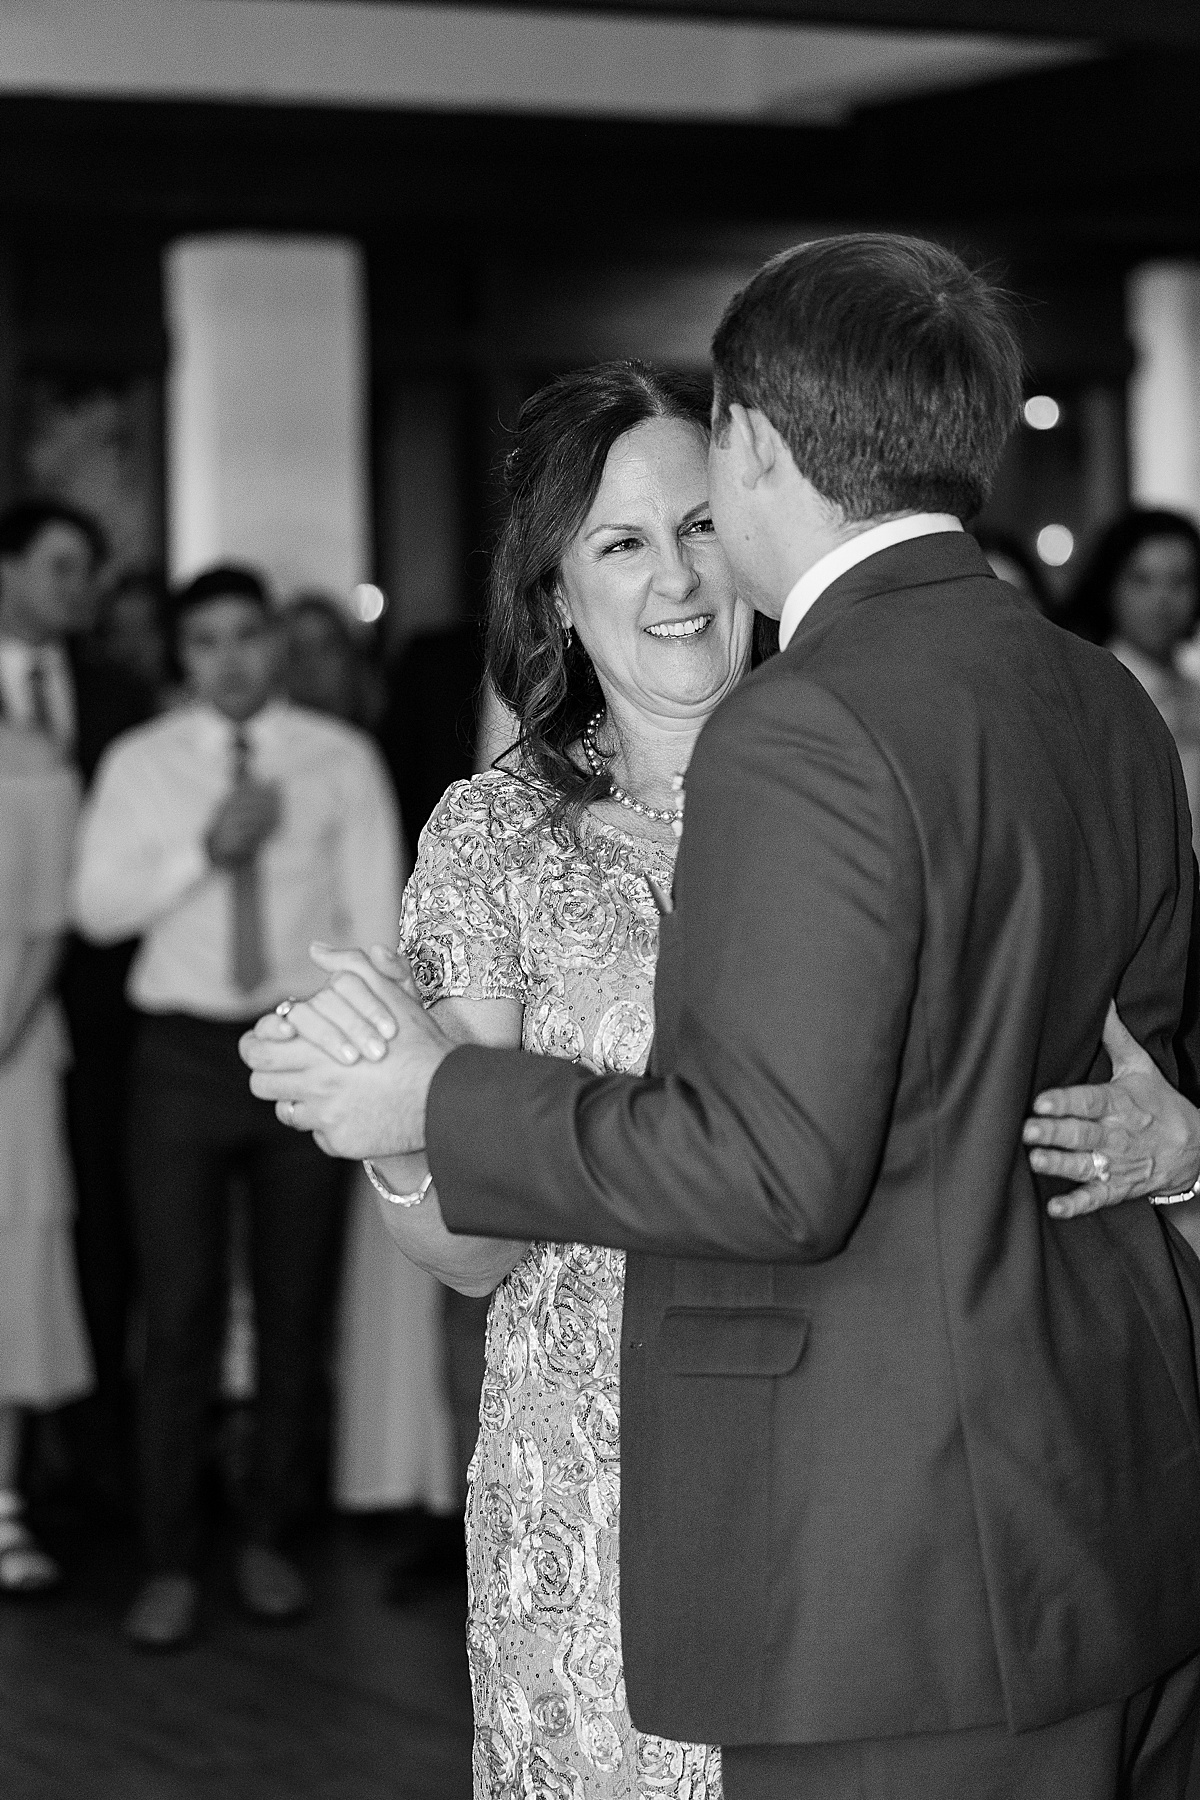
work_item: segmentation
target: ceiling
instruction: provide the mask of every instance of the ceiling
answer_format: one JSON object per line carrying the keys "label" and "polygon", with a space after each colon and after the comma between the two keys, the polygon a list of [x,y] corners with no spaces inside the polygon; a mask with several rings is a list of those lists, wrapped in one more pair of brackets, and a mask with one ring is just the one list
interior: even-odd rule
{"label": "ceiling", "polygon": [[691,121],[827,125],[840,123],[865,106],[1069,64],[1092,53],[1087,43],[944,30],[920,33],[829,24],[744,20],[652,15],[648,8],[612,13],[571,5],[548,11],[450,4],[384,5],[372,0],[139,0],[0,0],[0,95],[229,102]]}
{"label": "ceiling", "polygon": [[[889,29],[998,33],[1099,41],[1116,45],[1200,43],[1200,9],[1193,0],[1090,0],[497,0],[497,4],[581,13],[621,13],[651,17],[705,17],[867,26]],[[407,6],[412,0],[374,0],[377,5]]]}

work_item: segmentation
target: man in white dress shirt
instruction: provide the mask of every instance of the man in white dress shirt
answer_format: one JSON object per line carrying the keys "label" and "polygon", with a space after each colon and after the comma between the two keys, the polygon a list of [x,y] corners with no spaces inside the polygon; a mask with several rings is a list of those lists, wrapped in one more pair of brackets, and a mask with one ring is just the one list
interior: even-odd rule
{"label": "man in white dress shirt", "polygon": [[149,1575],[126,1620],[126,1632],[142,1647],[166,1648],[187,1640],[195,1626],[200,1539],[199,1492],[207,1412],[224,1320],[229,1180],[240,1172],[248,1185],[258,1354],[258,1429],[244,1544],[237,1561],[238,1592],[252,1614],[273,1618],[295,1617],[307,1605],[307,1589],[278,1549],[301,1493],[320,1367],[322,1317],[338,1242],[341,1188],[337,1166],[245,1094],[236,1042],[247,1021],[286,997],[310,993],[320,979],[308,955],[310,942],[392,942],[399,909],[399,826],[383,762],[364,733],[278,699],[282,645],[262,582],[249,570],[226,565],[197,576],[177,599],[176,645],[194,702],[124,737],[104,758],[84,821],[76,887],[78,926],[97,942],[141,935],[128,989],[139,1018],[131,1094],[129,1168],[146,1299],[147,1338],[139,1410],[141,1496]]}

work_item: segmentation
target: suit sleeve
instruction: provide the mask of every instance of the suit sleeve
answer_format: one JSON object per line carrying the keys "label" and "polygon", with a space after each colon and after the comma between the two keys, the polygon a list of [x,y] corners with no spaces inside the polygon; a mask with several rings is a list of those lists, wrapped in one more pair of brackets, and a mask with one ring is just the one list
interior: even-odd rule
{"label": "suit sleeve", "polygon": [[1177,1085],[1192,1105],[1200,1105],[1200,876],[1193,856],[1192,915],[1183,1004],[1178,1034],[1174,1044],[1177,1072]]}
{"label": "suit sleeve", "polygon": [[558,1061],[468,1046],[454,1052],[438,1072],[429,1099],[426,1142],[449,1228],[499,1236],[602,1243],[641,1252],[804,1262],[829,1257],[844,1244],[873,1187],[888,1124],[913,997],[922,925],[921,861],[913,822],[897,780],[868,733],[842,704],[791,674],[784,680],[751,682],[723,707],[701,734],[688,776],[686,825],[676,878],[676,911],[664,922],[656,994],[656,1074],[646,1078],[600,1077]]}

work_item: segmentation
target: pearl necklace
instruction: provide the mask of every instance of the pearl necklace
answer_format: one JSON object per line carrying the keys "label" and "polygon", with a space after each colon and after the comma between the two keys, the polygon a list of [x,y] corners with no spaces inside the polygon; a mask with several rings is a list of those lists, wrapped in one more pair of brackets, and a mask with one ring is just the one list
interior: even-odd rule
{"label": "pearl necklace", "polygon": [[[651,821],[675,824],[682,818],[682,808],[657,809],[635,799],[610,778],[609,797],[620,805]],[[586,758],[594,776],[605,772],[605,765],[608,760],[599,751],[596,739],[598,727],[604,716],[604,711],[600,710],[592,717],[583,733],[582,742]]]}

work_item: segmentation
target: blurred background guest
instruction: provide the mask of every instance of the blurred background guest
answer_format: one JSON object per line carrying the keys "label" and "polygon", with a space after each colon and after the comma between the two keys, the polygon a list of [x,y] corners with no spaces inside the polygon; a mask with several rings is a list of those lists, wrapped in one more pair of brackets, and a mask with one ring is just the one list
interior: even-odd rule
{"label": "blurred background guest", "polygon": [[1037,559],[1014,533],[986,527],[974,526],[971,533],[979,543],[994,574],[1021,593],[1046,616],[1054,616],[1055,611],[1042,568]]}
{"label": "blurred background guest", "polygon": [[[398,1512],[399,1565],[429,1567],[432,1547],[444,1541],[443,1519],[462,1512],[456,1489],[453,1433],[443,1370],[442,1289],[436,1279],[397,1253],[381,1222],[375,1194],[362,1170],[350,1171],[349,1213],[334,1362],[334,1432],[333,1499],[346,1510]],[[301,593],[283,610],[282,621],[287,646],[286,679],[290,700],[356,724],[378,723],[386,693],[357,635],[338,603],[324,594]],[[402,874],[408,872],[403,815],[396,849]],[[397,936],[398,919],[392,921],[388,943]]]}
{"label": "blurred background guest", "polygon": [[1138,679],[1160,711],[1174,737],[1182,764],[1193,817],[1195,842],[1200,846],[1200,685],[1180,658],[1200,619],[1200,531],[1187,515],[1163,509],[1130,508],[1111,524],[1097,542],[1064,614],[1064,623],[1096,643],[1107,646]]}
{"label": "blurred background guest", "polygon": [[[424,1493],[412,1496],[429,1504],[408,1517],[406,1535],[389,1575],[389,1597],[400,1606],[419,1599],[429,1588],[465,1575],[462,1520],[466,1496],[466,1473],[478,1435],[488,1302],[442,1286],[402,1258],[393,1258],[385,1277],[398,1301],[401,1287],[411,1287],[433,1306],[437,1332],[439,1387],[449,1404],[449,1438],[436,1438],[445,1416],[425,1408],[412,1411],[405,1358],[424,1353],[426,1337],[389,1363],[392,1381],[401,1388],[390,1403],[391,1475],[401,1475],[409,1456],[423,1456]],[[419,633],[406,644],[391,673],[388,705],[378,732],[397,791],[405,826],[413,846],[442,795],[453,782],[470,777],[508,743],[502,707],[484,681],[484,647],[481,623],[473,618],[443,629]],[[372,1193],[361,1194],[361,1230],[368,1241],[386,1237]],[[354,1440],[364,1469],[379,1465],[364,1436]],[[404,1415],[413,1421],[409,1431],[398,1435],[396,1420]],[[393,1480],[391,1505],[406,1498]]]}
{"label": "blurred background guest", "polygon": [[[132,1022],[123,993],[133,943],[96,947],[68,938],[59,986],[69,1024],[72,1050],[67,1083],[68,1121],[77,1192],[76,1241],[81,1292],[96,1371],[96,1388],[71,1419],[76,1471],[92,1497],[121,1512],[128,1498],[127,1446],[129,1415],[126,1367],[129,1305],[134,1280],[124,1179],[122,1126]],[[95,626],[98,601],[97,575],[105,554],[104,537],[92,517],[52,497],[25,499],[0,512],[0,717],[17,726],[41,730],[89,782],[104,749],[118,734],[150,717],[154,701],[143,684],[125,671],[99,665],[81,652],[86,635]]]}
{"label": "blurred background guest", "polygon": [[92,644],[104,670],[118,671],[152,697],[157,711],[165,710],[182,697],[177,673],[171,658],[169,601],[165,579],[156,568],[141,568],[124,573],[102,596]]}
{"label": "blurred background guest", "polygon": [[363,733],[282,701],[285,643],[259,576],[228,564],[199,574],[176,598],[175,649],[192,701],[116,744],[105,760],[83,824],[74,903],[81,928],[99,943],[143,933],[129,982],[138,1022],[131,1086],[128,1157],[147,1326],[138,1417],[141,1505],[148,1575],[126,1618],[126,1634],[142,1648],[169,1648],[189,1639],[196,1623],[201,1532],[200,1489],[208,1415],[226,1313],[229,1187],[238,1175],[247,1189],[257,1357],[256,1433],[235,1579],[242,1604],[255,1617],[290,1620],[308,1607],[308,1587],[281,1547],[311,1489],[311,1433],[319,1402],[325,1318],[340,1237],[342,1169],[247,1094],[237,1053],[238,1035],[258,1012],[319,984],[308,944],[392,941],[396,930],[399,886],[398,823],[381,758]]}
{"label": "blurred background guest", "polygon": [[290,700],[372,731],[378,726],[388,699],[383,679],[365,653],[365,647],[337,600],[319,592],[301,592],[288,603],[281,614],[287,643],[286,684]]}
{"label": "blurred background guest", "polygon": [[18,1478],[24,1411],[58,1405],[83,1393],[91,1384],[91,1368],[77,1290],[71,1231],[73,1196],[61,1085],[68,1053],[65,1026],[53,992],[67,911],[68,880],[78,806],[78,778],[44,729],[0,724],[0,1594],[22,1594],[52,1586],[58,1579],[58,1567],[33,1539],[24,1521]]}

